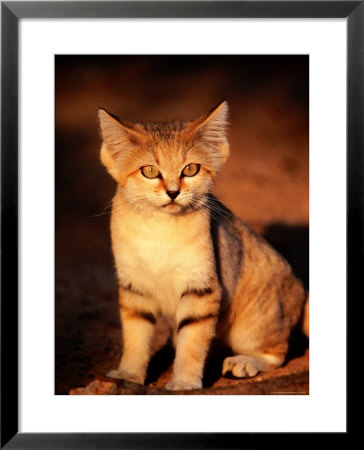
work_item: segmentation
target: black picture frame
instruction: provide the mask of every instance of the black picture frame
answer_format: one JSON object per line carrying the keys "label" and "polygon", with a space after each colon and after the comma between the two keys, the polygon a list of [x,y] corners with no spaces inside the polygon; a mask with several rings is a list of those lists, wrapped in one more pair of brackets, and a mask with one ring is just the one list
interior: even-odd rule
{"label": "black picture frame", "polygon": [[[173,1],[135,1],[49,2],[45,1],[29,2],[6,1],[1,3],[1,448],[18,449],[44,448],[51,449],[161,448],[257,448],[265,444],[269,449],[278,434],[233,433],[18,433],[18,426],[18,226],[18,131],[18,23],[21,18],[248,18],[347,18],[347,24],[347,306],[350,298],[356,304],[359,283],[364,272],[363,255],[363,174],[364,74],[364,1]],[[295,443],[305,444],[312,435],[308,433],[299,434],[279,434],[280,447]],[[351,430],[347,414],[347,433],[336,433],[335,442],[348,438]],[[327,443],[327,435],[315,434],[315,445]],[[348,356],[352,347],[348,344]]]}

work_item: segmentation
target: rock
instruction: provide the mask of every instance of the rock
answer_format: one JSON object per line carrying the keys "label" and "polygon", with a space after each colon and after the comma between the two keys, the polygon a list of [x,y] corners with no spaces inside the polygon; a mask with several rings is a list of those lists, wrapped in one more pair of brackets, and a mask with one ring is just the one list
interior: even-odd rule
{"label": "rock", "polygon": [[117,394],[117,387],[115,383],[110,381],[106,381],[98,379],[95,379],[85,387],[77,388],[70,390],[69,394],[72,395],[113,395]]}
{"label": "rock", "polygon": [[99,376],[85,387],[77,388],[70,391],[70,395],[309,395],[309,372],[308,368],[302,368],[298,371],[281,368],[266,374],[257,376],[250,379],[239,380],[235,379],[233,380],[225,379],[225,383],[217,383],[213,386],[207,388],[188,391],[170,391],[162,387],[145,386],[122,380],[117,380],[111,381],[106,377]]}

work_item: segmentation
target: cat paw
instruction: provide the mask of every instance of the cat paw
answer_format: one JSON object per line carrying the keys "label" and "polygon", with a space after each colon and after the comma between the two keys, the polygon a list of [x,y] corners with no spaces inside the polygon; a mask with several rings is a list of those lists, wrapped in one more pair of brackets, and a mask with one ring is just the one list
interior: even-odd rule
{"label": "cat paw", "polygon": [[121,369],[116,369],[109,372],[108,371],[107,377],[124,380],[140,384],[144,384],[144,381],[141,376],[140,376],[133,374]]}
{"label": "cat paw", "polygon": [[225,375],[230,372],[234,377],[241,378],[254,377],[260,372],[259,363],[254,357],[250,356],[240,355],[235,355],[237,356],[228,357],[224,360],[222,370],[222,375]]}
{"label": "cat paw", "polygon": [[193,383],[187,382],[180,380],[173,380],[173,379],[167,383],[165,387],[165,389],[170,390],[186,390],[201,389],[202,387],[202,382],[200,381]]}

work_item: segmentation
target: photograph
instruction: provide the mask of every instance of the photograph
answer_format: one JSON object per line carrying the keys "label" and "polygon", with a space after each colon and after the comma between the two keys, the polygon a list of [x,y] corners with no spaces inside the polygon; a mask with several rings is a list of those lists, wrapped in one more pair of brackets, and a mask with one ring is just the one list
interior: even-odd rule
{"label": "photograph", "polygon": [[274,55],[114,55],[56,54],[54,58],[55,76],[55,369],[54,394],[61,395],[309,395],[309,54]]}
{"label": "photograph", "polygon": [[270,447],[273,441],[310,444],[311,439],[349,439],[350,333],[348,310],[362,278],[363,174],[363,2],[317,1],[91,1],[9,1],[1,1],[1,269],[1,448],[243,448]]}

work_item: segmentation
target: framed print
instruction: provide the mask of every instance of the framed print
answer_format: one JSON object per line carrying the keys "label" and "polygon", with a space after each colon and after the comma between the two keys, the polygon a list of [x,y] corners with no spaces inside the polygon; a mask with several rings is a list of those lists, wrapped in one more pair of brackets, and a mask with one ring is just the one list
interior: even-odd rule
{"label": "framed print", "polygon": [[[354,296],[363,268],[362,175],[363,3],[341,1],[233,2],[151,2],[7,2],[2,2],[1,177],[2,232],[1,251],[1,446],[7,448],[167,448],[240,448],[266,444],[286,432],[286,440],[309,439],[311,433],[338,433],[340,439],[348,438],[347,409],[347,301]],[[237,295],[255,300],[243,306],[234,306]],[[308,290],[310,294],[310,347],[308,341]],[[249,285],[238,282],[243,273]]]}

